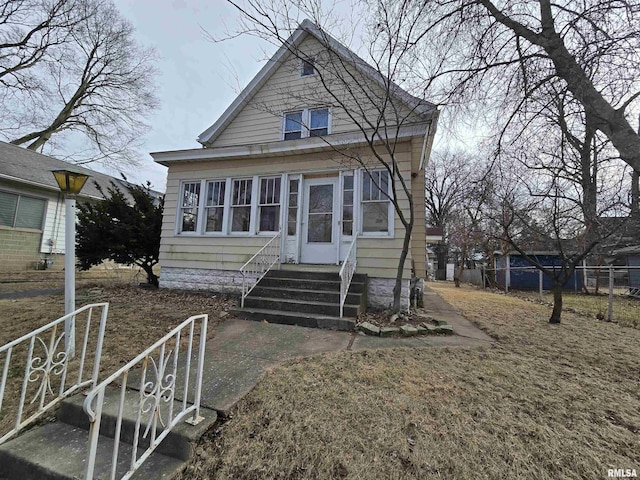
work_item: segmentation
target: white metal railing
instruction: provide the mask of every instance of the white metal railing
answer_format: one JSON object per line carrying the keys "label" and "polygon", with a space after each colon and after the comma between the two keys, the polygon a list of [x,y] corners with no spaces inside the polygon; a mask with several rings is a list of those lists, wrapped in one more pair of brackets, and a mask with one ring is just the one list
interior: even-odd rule
{"label": "white metal railing", "polygon": [[[128,479],[152,453],[160,443],[180,421],[188,415],[194,413],[186,422],[195,425],[204,419],[200,416],[200,405],[208,319],[207,313],[189,318],[113,374],[106,378],[89,392],[83,406],[90,422],[89,441],[84,479],[93,479],[106,389],[113,384],[117,384],[120,391],[115,428],[109,478],[115,479],[117,475],[124,479]],[[122,475],[122,464],[127,465],[126,460],[119,459],[120,453],[119,449],[127,389],[128,374],[137,366],[141,366],[136,403],[134,407],[137,411],[128,471]],[[195,335],[195,329],[197,321],[201,321],[199,347],[196,359],[195,381],[190,391],[190,376],[192,372],[192,358]],[[186,332],[186,354],[179,360],[183,332]],[[193,394],[193,403],[189,404],[188,399],[189,394]],[[176,392],[183,398],[178,401]],[[131,406],[130,400],[126,405]]]}
{"label": "white metal railing", "polygon": [[354,237],[347,252],[347,254],[340,270],[339,275],[341,284],[340,287],[340,317],[343,318],[344,308],[344,304],[346,300],[351,282],[356,269],[357,263],[356,250],[357,234],[354,234]]}
{"label": "white metal railing", "polygon": [[281,233],[280,231],[272,238],[239,269],[243,279],[241,303],[241,308],[244,308],[244,301],[246,297],[273,266],[276,263],[280,263],[281,247]]}
{"label": "white metal railing", "polygon": [[[22,429],[74,392],[88,385],[95,386],[97,383],[108,308],[108,302],[87,305],[5,345],[0,348],[0,358],[4,359],[0,384],[0,420],[7,415],[12,416],[13,411],[8,411],[7,404],[11,410],[15,410],[15,421],[12,428],[4,434],[0,431],[0,444],[17,434]],[[69,355],[64,346],[64,324],[66,320],[77,318],[86,313],[87,318],[84,327],[83,341],[81,355]],[[94,310],[101,310],[100,321],[97,333],[91,328],[92,318]],[[89,348],[94,348],[92,371],[90,376],[84,374],[90,361]],[[18,403],[13,402],[11,393],[20,392]],[[5,402],[5,411],[2,410],[6,392],[11,394],[6,397],[10,402]],[[25,372],[20,380],[23,364]],[[74,381],[69,380],[75,375]]]}

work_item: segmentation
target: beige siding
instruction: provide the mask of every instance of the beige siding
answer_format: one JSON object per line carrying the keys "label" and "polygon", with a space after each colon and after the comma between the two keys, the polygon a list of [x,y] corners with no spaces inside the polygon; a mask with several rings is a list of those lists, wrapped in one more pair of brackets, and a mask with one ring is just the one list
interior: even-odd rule
{"label": "beige siding", "polygon": [[426,273],[426,229],[425,218],[426,214],[425,195],[425,171],[418,171],[422,152],[423,142],[419,137],[415,137],[411,143],[412,171],[414,175],[411,181],[411,186],[414,205],[414,227],[412,232],[411,251],[417,277],[425,278]]}
{"label": "beige siding", "polygon": [[[342,63],[323,50],[319,42],[314,37],[308,37],[300,46],[300,52],[317,58],[318,67],[322,72],[323,83],[318,75],[299,77],[299,55],[290,54],[262,88],[256,93],[247,106],[243,108],[213,143],[213,147],[231,146],[281,141],[282,112],[308,107],[327,106],[331,107],[332,122],[331,133],[344,133],[358,130],[357,125],[347,112],[355,115],[358,123],[362,123],[365,117],[374,120],[378,115],[378,110],[372,105],[381,104],[384,97],[382,89],[361,73],[352,68],[347,71]],[[409,119],[407,123],[425,121],[419,119],[405,106],[395,99],[394,108],[390,107],[385,115],[389,124],[397,124],[398,111],[401,119]],[[336,99],[329,92],[334,93]]]}
{"label": "beige siding", "polygon": [[[262,246],[268,241],[269,236],[213,236],[176,234],[177,204],[181,181],[285,173],[327,171],[337,172],[344,158],[331,151],[330,152],[272,158],[184,163],[176,163],[169,166],[160,255],[161,266],[184,268],[199,268],[229,270],[237,270]],[[358,272],[365,273],[373,277],[395,278],[399,257],[404,235],[404,228],[396,213],[394,221],[395,236],[391,238],[359,238],[357,246]],[[405,179],[409,179],[411,171],[411,146],[409,141],[398,146],[397,155],[400,169]],[[408,213],[408,200],[399,186],[399,203]],[[405,265],[405,278],[410,278],[411,252]],[[362,149],[361,155],[371,155],[366,149]],[[372,160],[372,166],[377,164]]]}

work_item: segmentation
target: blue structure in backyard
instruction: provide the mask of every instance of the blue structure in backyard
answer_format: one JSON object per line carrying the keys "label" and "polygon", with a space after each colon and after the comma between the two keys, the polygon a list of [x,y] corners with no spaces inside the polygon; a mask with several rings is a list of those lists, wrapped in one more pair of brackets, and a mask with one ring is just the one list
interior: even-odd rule
{"label": "blue structure in backyard", "polygon": [[[517,252],[513,252],[506,255],[496,252],[495,257],[495,279],[497,284],[504,286],[509,278],[509,288],[520,290],[538,290],[539,286],[539,271],[522,256]],[[529,256],[545,266],[551,268],[555,266],[560,270],[562,263],[559,255],[553,252],[532,252]],[[576,270],[571,276],[562,289],[580,291],[583,286],[583,275],[582,270]],[[543,273],[543,290],[550,290],[552,286],[552,279],[547,275]]]}

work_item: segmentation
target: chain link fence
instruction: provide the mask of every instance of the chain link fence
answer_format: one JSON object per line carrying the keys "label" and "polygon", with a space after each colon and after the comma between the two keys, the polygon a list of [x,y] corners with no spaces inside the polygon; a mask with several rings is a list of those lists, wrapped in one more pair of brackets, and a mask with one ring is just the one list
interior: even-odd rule
{"label": "chain link fence", "polygon": [[[566,310],[602,320],[612,321],[640,328],[640,284],[636,281],[640,272],[640,267],[626,266],[610,266],[580,266],[564,287],[563,306]],[[537,299],[548,304],[553,305],[553,294],[550,290],[551,279],[535,267],[509,267],[511,268],[483,269],[481,286],[500,288],[507,292],[533,299]]]}

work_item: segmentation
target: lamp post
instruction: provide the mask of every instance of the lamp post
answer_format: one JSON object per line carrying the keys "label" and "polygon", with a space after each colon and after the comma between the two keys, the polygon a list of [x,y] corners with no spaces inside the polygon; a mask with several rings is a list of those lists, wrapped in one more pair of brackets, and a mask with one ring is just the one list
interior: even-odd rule
{"label": "lamp post", "polygon": [[[65,279],[65,316],[75,311],[75,260],[76,200],[75,196],[80,192],[89,177],[87,174],[77,171],[61,169],[52,171],[60,189],[65,195],[65,259],[64,263]],[[75,355],[75,318],[70,318],[65,321],[65,350],[71,357]]]}

